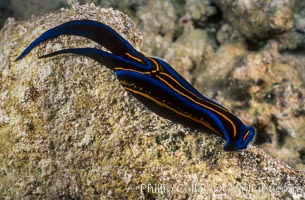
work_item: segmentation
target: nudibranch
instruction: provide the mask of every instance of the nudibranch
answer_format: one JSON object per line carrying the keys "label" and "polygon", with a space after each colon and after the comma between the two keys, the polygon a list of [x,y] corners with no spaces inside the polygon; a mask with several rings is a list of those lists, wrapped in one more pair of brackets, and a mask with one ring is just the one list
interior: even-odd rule
{"label": "nudibranch", "polygon": [[133,48],[131,44],[112,28],[100,22],[89,20],[73,20],[55,27],[45,32],[36,39],[17,57],[16,61],[20,60],[34,48],[42,42],[64,35],[73,35],[87,38],[96,42],[111,52],[111,53],[95,48],[75,48],[59,50],[42,56],[39,58],[45,58],[61,54],[71,53],[89,57],[104,65],[115,72],[118,79],[123,87],[151,110],[160,115],[173,121],[197,128],[206,128],[224,139],[226,143],[224,147],[225,151],[245,149],[254,139],[255,135],[255,129],[251,126],[247,126],[236,116],[226,108],[201,94],[169,65],[168,63],[158,58],[147,56]]}

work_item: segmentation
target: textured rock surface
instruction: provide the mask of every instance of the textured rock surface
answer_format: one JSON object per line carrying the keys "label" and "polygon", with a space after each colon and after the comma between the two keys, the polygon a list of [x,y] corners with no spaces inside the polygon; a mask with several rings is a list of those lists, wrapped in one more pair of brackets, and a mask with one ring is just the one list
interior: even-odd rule
{"label": "textured rock surface", "polygon": [[[222,151],[223,141],[212,135],[192,130],[164,119],[151,112],[124,90],[111,72],[99,64],[89,59],[78,56],[59,56],[55,58],[40,60],[36,57],[45,53],[69,46],[97,46],[88,41],[77,37],[62,37],[42,44],[20,62],[13,62],[17,55],[35,38],[45,30],[68,20],[84,18],[95,19],[110,25],[137,47],[141,46],[141,37],[130,20],[119,12],[91,6],[76,6],[71,9],[18,23],[10,19],[1,31],[0,50],[0,130],[0,192],[1,198],[24,199],[60,199],[127,198],[136,199],[143,197],[150,199],[159,198],[163,199],[202,198],[239,199],[302,198],[305,192],[305,178],[304,174],[284,166],[260,150],[252,146],[247,150],[239,152],[226,152]],[[239,75],[241,70],[252,70],[251,66],[247,66],[247,62],[241,62],[240,67],[231,72],[233,77],[246,83],[253,81],[253,73],[247,80]],[[260,55],[250,54],[244,58],[251,60]],[[258,69],[267,67],[258,63]],[[236,50],[236,55],[241,54],[241,50]]]}
{"label": "textured rock surface", "polygon": [[291,29],[292,29],[294,23],[293,12],[294,4],[295,0],[280,0],[276,1],[270,0],[242,0],[238,1],[232,0],[215,0],[220,7],[223,12],[225,18],[230,21],[233,26],[243,34],[249,38],[254,39],[263,39],[272,37],[276,34],[282,33]]}
{"label": "textured rock surface", "polygon": [[195,86],[209,96],[213,96],[217,100],[233,110],[245,121],[250,124],[254,124],[257,129],[258,135],[256,141],[256,145],[258,145],[271,155],[299,169],[304,170],[304,143],[305,139],[304,128],[305,121],[304,114],[304,96],[305,92],[304,85],[304,59],[302,55],[288,52],[284,53],[279,53],[279,44],[274,41],[270,41],[264,49],[256,52],[249,52],[243,44],[238,43],[222,45],[216,52],[215,56],[211,56],[204,60],[204,64],[205,68],[198,68],[199,71]]}
{"label": "textured rock surface", "polygon": [[[212,54],[214,55],[214,46],[209,37],[207,32],[199,29],[192,29],[187,31],[184,31],[177,41],[167,48],[164,57],[165,60],[169,62],[173,66],[175,66],[175,68],[179,73],[183,75],[184,78],[190,82],[192,82],[193,74],[193,70],[199,67],[205,58]],[[198,46],[203,47],[198,49]],[[201,55],[205,55],[204,57]]]}
{"label": "textured rock surface", "polygon": [[19,0],[10,0],[9,3],[9,7],[13,9],[14,11],[14,16],[20,19],[25,18],[29,18],[34,12],[36,16],[37,15],[43,15],[47,12],[50,12],[50,10],[56,10],[61,8],[67,2],[64,0],[51,0],[53,1],[45,0],[38,1],[34,0],[29,0],[25,1]]}

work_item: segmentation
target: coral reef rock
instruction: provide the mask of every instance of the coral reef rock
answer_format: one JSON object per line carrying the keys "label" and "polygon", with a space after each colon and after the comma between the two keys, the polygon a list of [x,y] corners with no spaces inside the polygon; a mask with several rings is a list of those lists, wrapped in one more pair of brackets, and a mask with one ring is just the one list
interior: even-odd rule
{"label": "coral reef rock", "polygon": [[247,37],[253,39],[257,39],[270,38],[277,34],[290,30],[294,24],[293,10],[295,5],[294,0],[280,0],[276,1],[272,0],[241,0],[237,1],[233,0],[215,0],[220,7],[223,12],[224,16],[232,25],[234,27]]}
{"label": "coral reef rock", "polygon": [[[84,38],[65,36],[41,44],[22,60],[14,63],[15,59],[27,45],[46,30],[69,20],[86,18],[101,21],[111,26],[126,38],[137,48],[141,47],[142,41],[141,34],[136,30],[133,22],[125,15],[115,10],[96,7],[92,5],[74,6],[75,7],[22,22],[16,22],[12,19],[7,20],[0,34],[0,152],[0,199],[7,199],[140,199],[195,199],[271,199],[304,198],[305,190],[305,174],[289,168],[254,146],[250,146],[247,150],[235,152],[226,152],[222,150],[224,144],[223,140],[209,133],[201,132],[173,123],[154,114],[123,89],[112,72],[100,64],[90,59],[73,55],[64,55],[46,59],[38,59],[38,56],[63,48],[85,46],[98,47]],[[242,69],[246,72],[252,68],[244,69],[248,62],[242,62],[239,70],[232,71],[232,77],[246,82],[240,75]],[[284,88],[271,87],[267,86],[275,97],[282,91],[291,94]],[[258,63],[258,69],[271,66]],[[257,59],[255,54],[245,57],[249,59]],[[251,76],[249,82],[256,78]],[[241,54],[238,49],[235,54]],[[279,73],[281,68],[274,72]]]}

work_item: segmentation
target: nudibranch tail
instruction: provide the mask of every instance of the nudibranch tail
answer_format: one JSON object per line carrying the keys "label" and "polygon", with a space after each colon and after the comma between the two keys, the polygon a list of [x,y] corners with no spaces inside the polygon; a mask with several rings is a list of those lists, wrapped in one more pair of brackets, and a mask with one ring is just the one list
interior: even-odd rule
{"label": "nudibranch tail", "polygon": [[124,57],[119,56],[109,53],[105,51],[93,48],[73,48],[69,49],[65,49],[46,54],[38,58],[46,58],[51,57],[62,54],[75,54],[89,57],[101,63],[106,65],[108,68],[113,70],[117,66],[128,66],[133,67],[138,64],[133,61],[125,59]]}
{"label": "nudibranch tail", "polygon": [[113,29],[106,25],[95,21],[89,20],[73,20],[75,21],[70,21],[58,26],[48,30],[36,39],[17,57],[16,61],[21,59],[35,47],[39,44],[43,42],[57,37],[63,35],[72,35],[84,37],[94,41],[103,46],[114,54],[119,55],[125,57],[127,52],[135,57],[140,57],[142,61],[146,59],[144,56],[133,48],[131,44]]}
{"label": "nudibranch tail", "polygon": [[98,43],[111,52],[111,53],[99,49],[91,48],[83,48],[65,49],[57,51],[42,56],[39,58],[45,58],[68,53],[76,54],[89,57],[105,65],[114,71],[123,87],[137,98],[151,110],[164,117],[180,123],[199,128],[205,127],[224,139],[226,143],[224,147],[226,151],[245,149],[254,140],[255,134],[255,130],[252,126],[247,126],[236,116],[223,106],[201,94],[168,64],[164,61],[158,58],[148,57],[134,49],[131,44],[110,27],[99,22],[88,20],[75,20],[63,24],[49,30],[44,33],[31,43],[19,56],[16,61],[22,58],[41,42],[63,35],[73,35],[85,37]]}

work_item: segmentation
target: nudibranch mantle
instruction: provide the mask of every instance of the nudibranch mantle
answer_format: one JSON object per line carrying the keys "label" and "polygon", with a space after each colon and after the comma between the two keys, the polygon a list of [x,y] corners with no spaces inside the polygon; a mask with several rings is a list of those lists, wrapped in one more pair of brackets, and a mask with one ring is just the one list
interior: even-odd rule
{"label": "nudibranch mantle", "polygon": [[39,58],[45,58],[67,53],[76,54],[89,57],[99,62],[114,71],[122,86],[131,93],[145,105],[156,113],[164,117],[183,124],[197,128],[206,128],[224,139],[226,143],[223,149],[227,151],[244,149],[255,139],[255,129],[251,126],[247,126],[236,116],[223,106],[204,96],[200,93],[180,75],[167,63],[159,58],[149,57],[134,49],[131,44],[112,28],[100,22],[89,20],[73,20],[52,28],[45,32],[36,39],[17,57],[16,61],[20,60],[34,48],[42,42],[64,35],[72,35],[85,37],[96,42],[111,52],[111,53],[99,49],[91,48],[76,48],[59,50],[42,56]]}

